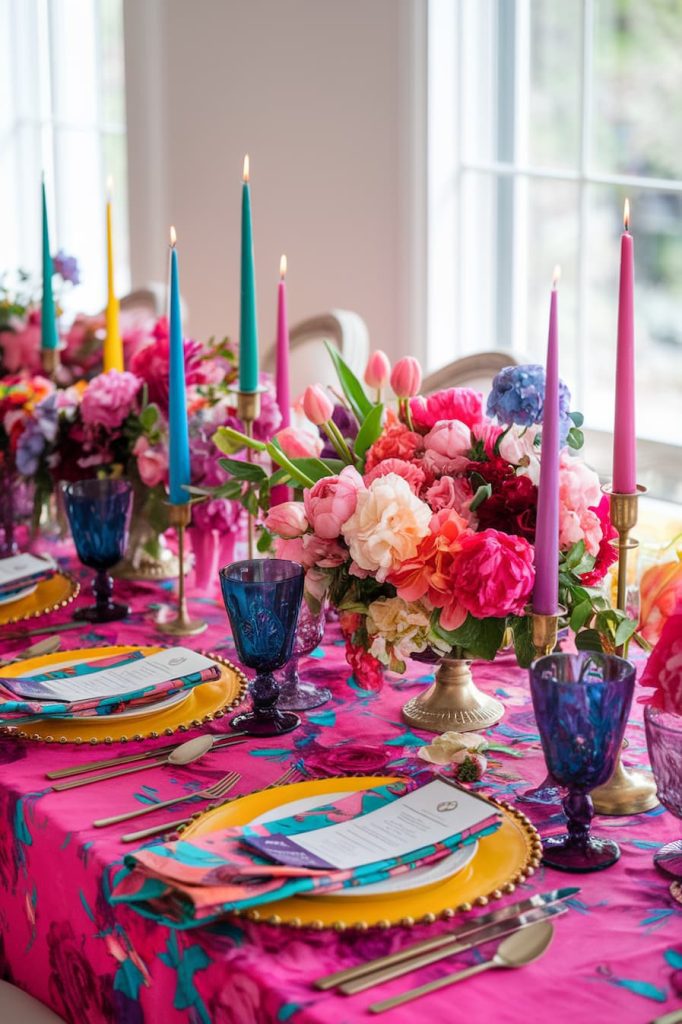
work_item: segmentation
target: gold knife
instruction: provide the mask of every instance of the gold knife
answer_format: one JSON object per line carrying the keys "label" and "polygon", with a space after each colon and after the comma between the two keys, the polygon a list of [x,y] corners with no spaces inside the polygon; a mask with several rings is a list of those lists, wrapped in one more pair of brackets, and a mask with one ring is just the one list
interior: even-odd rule
{"label": "gold knife", "polygon": [[450,931],[417,942],[389,955],[373,959],[323,977],[314,982],[316,988],[326,990],[412,958],[421,953],[425,953],[455,942],[461,942],[472,938],[487,927],[518,916],[528,911],[552,905],[574,897],[581,891],[579,887],[566,887],[543,893],[539,893],[525,899],[487,913],[475,918],[470,926],[457,933]]}

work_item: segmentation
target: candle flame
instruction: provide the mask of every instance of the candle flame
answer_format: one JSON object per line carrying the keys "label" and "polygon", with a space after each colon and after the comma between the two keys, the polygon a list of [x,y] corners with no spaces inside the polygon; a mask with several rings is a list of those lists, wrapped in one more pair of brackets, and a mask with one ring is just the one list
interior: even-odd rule
{"label": "candle flame", "polygon": [[248,184],[250,175],[250,163],[248,154],[246,154],[244,158],[243,169],[243,181]]}
{"label": "candle flame", "polygon": [[175,228],[171,224],[170,231],[170,245],[173,249],[176,245],[177,237]]}
{"label": "candle flame", "polygon": [[556,289],[559,281],[561,277],[561,269],[560,265],[555,265],[552,278],[552,288]]}
{"label": "candle flame", "polygon": [[287,271],[287,258],[285,254],[282,254],[280,261],[280,275],[281,279],[285,278]]}
{"label": "candle flame", "polygon": [[629,200],[630,199],[626,198],[624,204],[624,214],[623,216],[624,228],[626,232],[629,231],[630,223],[630,205]]}

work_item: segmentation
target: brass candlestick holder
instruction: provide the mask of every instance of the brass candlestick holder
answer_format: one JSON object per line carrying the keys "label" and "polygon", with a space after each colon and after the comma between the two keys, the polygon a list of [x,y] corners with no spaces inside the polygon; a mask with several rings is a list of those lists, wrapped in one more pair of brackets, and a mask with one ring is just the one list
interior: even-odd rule
{"label": "brass candlestick holder", "polygon": [[558,606],[556,614],[546,614],[535,612],[531,607],[528,611],[531,621],[531,639],[537,658],[549,655],[553,652],[557,644],[559,619],[566,614],[566,609],[562,606]]}
{"label": "brass candlestick holder", "polygon": [[[655,782],[649,774],[630,769],[625,769],[620,756],[615,770],[610,780],[591,794],[595,811],[600,814],[611,815],[632,815],[650,810],[658,804]],[[625,613],[627,600],[627,565],[629,552],[637,548],[638,542],[629,536],[638,519],[638,502],[640,494],[647,492],[645,487],[638,485],[635,492],[624,494],[605,489],[610,497],[611,520],[618,533],[617,607]],[[616,653],[623,657],[625,646],[620,646]]]}
{"label": "brass candlestick holder", "polygon": [[178,542],[178,563],[179,567],[178,590],[178,609],[176,618],[166,622],[157,622],[157,628],[163,633],[174,636],[190,636],[199,634],[205,631],[208,625],[206,621],[199,619],[191,619],[188,611],[185,588],[185,566],[184,562],[185,548],[185,531],[191,520],[191,507],[188,501],[185,505],[170,505],[169,519],[170,523],[176,530]]}
{"label": "brass candlestick holder", "polygon": [[[256,391],[243,391],[239,389],[233,389],[237,399],[237,414],[244,426],[244,432],[249,439],[253,438],[253,425],[260,415],[261,407],[261,394],[264,389],[259,387]],[[255,540],[255,526],[254,517],[251,512],[247,512],[247,553],[250,560],[254,558],[256,553]],[[247,446],[247,462],[253,462],[253,449]]]}
{"label": "brass candlestick holder", "polygon": [[47,377],[55,382],[60,365],[60,353],[58,348],[52,349],[45,349],[41,348],[40,352],[42,369]]}

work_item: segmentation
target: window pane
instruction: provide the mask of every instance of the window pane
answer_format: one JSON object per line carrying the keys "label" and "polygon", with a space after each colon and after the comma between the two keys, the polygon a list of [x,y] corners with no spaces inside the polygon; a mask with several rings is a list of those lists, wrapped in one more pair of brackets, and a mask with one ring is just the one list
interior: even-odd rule
{"label": "window pane", "polygon": [[682,89],[682,0],[602,0],[595,7],[593,154],[594,163],[601,171],[682,179],[682,150],[678,143],[682,135],[682,105],[678,102]]}
{"label": "window pane", "polygon": [[560,3],[555,0],[532,0],[529,51],[526,61],[529,69],[530,87],[528,101],[529,109],[528,160],[530,165],[577,168],[580,148],[581,86],[581,3],[576,0]]}
{"label": "window pane", "polygon": [[460,355],[504,347],[497,335],[496,310],[496,267],[497,175],[466,172],[462,176],[460,231],[457,239],[461,286],[460,294],[461,306],[460,335],[458,339],[458,350],[438,361],[443,364]]}
{"label": "window pane", "polygon": [[[497,0],[463,0],[461,7],[461,55],[462,59],[461,80],[463,119],[461,127],[462,137],[462,158],[467,161],[489,161],[498,159],[498,69],[497,17],[498,7]],[[513,39],[506,35],[505,48],[513,47]]]}
{"label": "window pane", "polygon": [[101,37],[100,52],[101,110],[101,119],[105,128],[123,127],[125,123],[125,84],[123,40],[123,9],[121,0],[99,0],[100,35]]}
{"label": "window pane", "polygon": [[[679,441],[679,401],[682,390],[682,197],[676,194],[630,190],[636,269],[636,362],[638,432],[640,436],[671,443]],[[617,326],[619,257],[624,191],[593,185],[589,190],[589,231],[586,249],[588,273],[588,382],[586,412],[591,426],[612,430]]]}

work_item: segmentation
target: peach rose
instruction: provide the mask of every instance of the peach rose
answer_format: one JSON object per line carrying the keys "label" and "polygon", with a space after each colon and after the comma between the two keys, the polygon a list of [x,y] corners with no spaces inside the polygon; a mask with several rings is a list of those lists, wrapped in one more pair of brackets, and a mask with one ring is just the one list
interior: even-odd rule
{"label": "peach rose", "polygon": [[389,474],[372,482],[368,490],[358,492],[356,511],[343,527],[343,535],[349,547],[352,558],[361,569],[374,573],[379,582],[383,582],[391,571],[415,556],[421,539],[428,534],[431,517],[431,508],[414,494],[406,480],[395,474]]}
{"label": "peach rose", "polygon": [[266,528],[275,534],[285,539],[292,539],[302,536],[307,530],[309,526],[303,503],[294,501],[285,501],[271,508],[266,516],[265,523]]}

